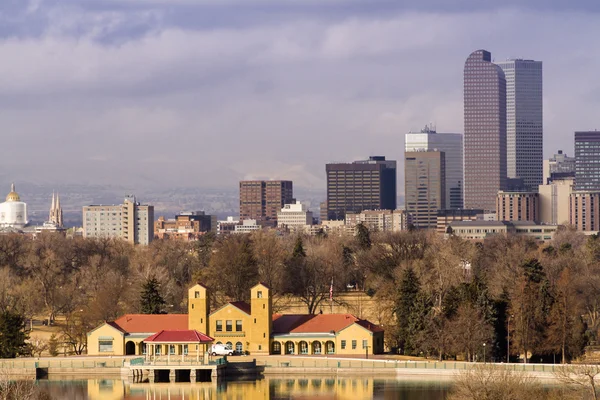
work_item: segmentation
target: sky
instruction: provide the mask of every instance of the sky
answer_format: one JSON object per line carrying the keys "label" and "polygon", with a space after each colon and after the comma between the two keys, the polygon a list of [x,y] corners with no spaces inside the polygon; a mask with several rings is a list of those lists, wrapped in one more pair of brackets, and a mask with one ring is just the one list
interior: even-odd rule
{"label": "sky", "polygon": [[325,162],[349,162],[379,154],[399,161],[398,176],[402,183],[404,134],[433,122],[439,132],[463,132],[462,73],[465,59],[474,49],[487,49],[497,61],[515,57],[539,60],[544,62],[544,157],[562,149],[572,156],[574,130],[595,130],[600,102],[600,27],[598,23],[600,4],[597,0],[533,0],[529,1],[445,0],[1,0],[0,5],[0,130],[1,134],[0,180],[42,183],[118,184],[136,188],[171,187],[236,188],[240,179],[292,179],[296,187],[325,190]]}

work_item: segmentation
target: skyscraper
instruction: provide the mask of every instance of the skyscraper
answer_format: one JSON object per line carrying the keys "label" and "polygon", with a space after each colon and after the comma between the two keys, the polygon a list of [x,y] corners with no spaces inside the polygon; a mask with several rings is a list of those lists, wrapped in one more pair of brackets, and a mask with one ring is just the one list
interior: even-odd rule
{"label": "skyscraper", "polygon": [[437,226],[437,215],[439,210],[443,208],[446,203],[445,197],[446,193],[445,182],[446,184],[445,169],[446,164],[444,152],[436,151],[414,151],[416,152],[405,152],[405,196],[406,212],[411,216],[412,222],[417,228],[426,228],[435,229]]}
{"label": "skyscraper", "polygon": [[278,212],[287,204],[295,203],[293,196],[293,185],[292,181],[277,180],[269,181],[255,180],[257,181],[240,181],[240,220],[252,219],[257,220],[276,220]]}
{"label": "skyscraper", "polygon": [[600,163],[597,161],[600,160],[600,132],[594,131],[581,131],[575,133],[575,191],[600,191]]}
{"label": "skyscraper", "polygon": [[329,220],[343,220],[347,212],[359,213],[364,210],[385,209],[396,210],[396,160],[387,160],[382,156],[372,156],[367,160],[350,163],[334,163],[326,164],[327,184],[327,216]]}
{"label": "skyscraper", "polygon": [[543,113],[542,90],[542,62],[538,61],[518,59],[512,59],[497,63],[504,72],[506,80],[507,165],[507,178],[522,178],[526,190],[537,190],[538,185],[543,184]]}
{"label": "skyscraper", "polygon": [[425,127],[420,133],[412,132],[405,135],[405,152],[422,151],[440,151],[445,153],[445,174],[446,178],[445,185],[445,203],[441,207],[445,209],[458,209],[463,208],[463,199],[462,195],[463,185],[463,135],[458,133],[436,133],[435,128]]}
{"label": "skyscraper", "polygon": [[489,211],[495,211],[497,192],[504,188],[507,174],[506,113],[506,81],[504,73],[498,65],[492,63],[490,52],[483,50],[477,50],[468,57],[464,66],[464,152],[464,208],[479,208]]}

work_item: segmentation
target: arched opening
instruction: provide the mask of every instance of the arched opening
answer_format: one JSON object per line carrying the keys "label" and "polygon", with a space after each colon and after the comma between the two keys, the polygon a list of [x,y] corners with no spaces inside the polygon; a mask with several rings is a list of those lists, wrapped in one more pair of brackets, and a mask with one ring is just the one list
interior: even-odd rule
{"label": "arched opening", "polygon": [[314,354],[318,354],[318,355],[322,354],[322,347],[321,342],[317,341],[316,341],[312,343],[313,353]]}
{"label": "arched opening", "polygon": [[308,354],[308,343],[305,341],[301,341],[300,343],[299,341],[299,346],[300,354]]}
{"label": "arched opening", "polygon": [[295,354],[295,345],[292,341],[289,341],[286,343],[285,354]]}
{"label": "arched opening", "polygon": [[281,353],[281,343],[276,341],[272,343],[272,354],[280,355]]}
{"label": "arched opening", "polygon": [[326,350],[327,354],[335,354],[335,344],[333,341],[329,341],[327,342],[326,343]]}
{"label": "arched opening", "polygon": [[126,343],[125,352],[126,355],[135,355],[136,353],[136,346],[134,342],[130,341],[129,341]]}
{"label": "arched opening", "polygon": [[231,350],[233,350],[233,347],[232,342],[227,342],[226,345],[227,348]]}
{"label": "arched opening", "polygon": [[242,354],[243,350],[243,346],[241,342],[237,342],[235,347],[235,351],[239,354]]}

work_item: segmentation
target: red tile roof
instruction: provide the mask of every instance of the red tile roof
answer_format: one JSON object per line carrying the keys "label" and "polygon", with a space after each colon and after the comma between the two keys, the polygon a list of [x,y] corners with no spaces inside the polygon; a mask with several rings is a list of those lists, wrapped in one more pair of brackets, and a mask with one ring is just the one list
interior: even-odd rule
{"label": "red tile roof", "polygon": [[161,331],[145,339],[144,342],[163,343],[178,343],[182,342],[187,343],[210,343],[214,341],[214,339],[206,335],[195,330],[161,330]]}
{"label": "red tile roof", "polygon": [[251,305],[243,301],[236,301],[228,303],[236,307],[249,315],[251,314]]}
{"label": "red tile roof", "polygon": [[330,333],[331,331],[338,332],[356,323],[372,332],[383,332],[382,328],[366,320],[361,320],[351,314],[328,314],[306,315],[283,315],[275,314],[273,317],[273,333]]}
{"label": "red tile roof", "polygon": [[186,330],[188,327],[188,314],[127,314],[108,324],[125,333],[147,333],[158,332],[165,329],[172,330]]}

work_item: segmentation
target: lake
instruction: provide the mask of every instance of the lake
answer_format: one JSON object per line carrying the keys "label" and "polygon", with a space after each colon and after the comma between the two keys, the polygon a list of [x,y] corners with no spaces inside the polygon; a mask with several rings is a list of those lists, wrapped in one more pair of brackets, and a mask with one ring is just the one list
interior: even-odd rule
{"label": "lake", "polygon": [[315,399],[322,400],[337,399],[361,400],[365,399],[444,400],[451,385],[446,381],[439,382],[431,381],[382,379],[360,376],[329,377],[325,376],[268,376],[254,380],[226,380],[216,383],[132,383],[118,379],[103,379],[53,378],[39,381],[40,386],[46,388],[55,399],[76,400],[120,400],[124,399],[181,400],[198,400],[221,399],[241,400],[246,399],[293,399],[304,400]]}

